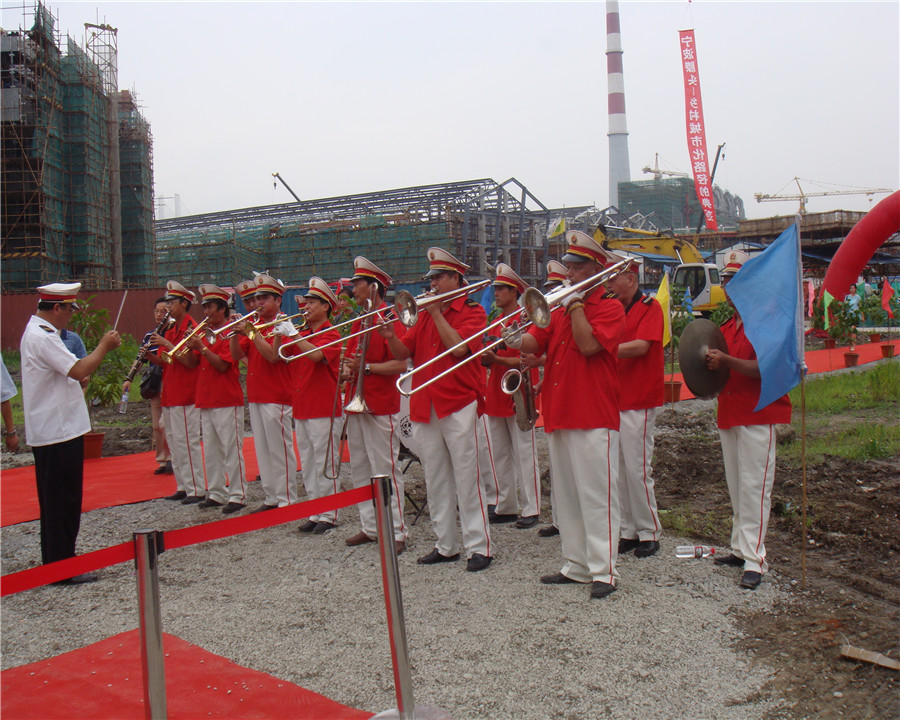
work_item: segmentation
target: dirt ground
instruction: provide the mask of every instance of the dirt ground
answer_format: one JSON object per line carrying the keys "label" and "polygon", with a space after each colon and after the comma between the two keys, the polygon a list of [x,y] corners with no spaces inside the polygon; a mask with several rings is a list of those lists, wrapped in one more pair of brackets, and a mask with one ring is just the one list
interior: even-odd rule
{"label": "dirt ground", "polygon": [[[772,671],[772,679],[761,692],[764,696],[790,699],[795,705],[789,710],[776,710],[770,718],[900,718],[897,671],[840,658],[840,645],[847,644],[898,657],[898,609],[900,605],[900,534],[900,458],[862,463],[827,456],[821,465],[807,468],[808,518],[805,584],[801,582],[802,525],[801,520],[802,472],[781,462],[777,468],[767,546],[772,576],[788,593],[775,612],[738,617],[738,621],[745,633],[744,648]],[[659,507],[667,530],[727,550],[730,511],[712,403],[691,402],[665,408],[659,419],[654,463]],[[149,408],[146,402],[131,403],[124,420],[114,409],[94,409],[94,428],[106,430],[104,456],[146,451],[150,445]],[[883,418],[885,423],[897,423],[896,416]],[[549,495],[546,469],[544,492]]]}

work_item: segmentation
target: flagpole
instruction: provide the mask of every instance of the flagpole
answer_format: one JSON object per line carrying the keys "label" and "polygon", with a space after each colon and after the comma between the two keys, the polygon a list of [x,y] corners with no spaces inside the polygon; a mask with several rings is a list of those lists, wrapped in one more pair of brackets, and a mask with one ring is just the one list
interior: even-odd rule
{"label": "flagpole", "polygon": [[805,380],[807,372],[807,367],[805,361],[805,326],[803,322],[802,300],[803,296],[802,268],[801,217],[798,213],[794,219],[797,232],[797,280],[799,288],[800,308],[798,308],[800,335],[798,342],[801,360],[800,373],[801,399],[801,480],[802,492],[801,511],[802,533],[801,560],[801,588],[805,589],[806,583],[807,519],[807,492],[806,413]]}

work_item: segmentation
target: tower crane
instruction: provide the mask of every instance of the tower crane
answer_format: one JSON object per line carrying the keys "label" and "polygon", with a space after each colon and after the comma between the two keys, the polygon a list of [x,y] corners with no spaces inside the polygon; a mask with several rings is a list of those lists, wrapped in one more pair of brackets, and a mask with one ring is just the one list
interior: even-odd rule
{"label": "tower crane", "polygon": [[661,170],[658,163],[659,155],[655,152],[655,162],[653,167],[648,166],[642,167],[642,172],[654,175],[654,179],[659,180],[663,175],[677,177],[689,177],[688,173],[673,171]]}
{"label": "tower crane", "polygon": [[800,204],[799,213],[804,216],[807,212],[806,207],[809,197],[838,196],[864,194],[868,196],[876,194],[888,194],[894,191],[888,188],[855,188],[847,190],[826,190],[818,192],[805,192],[800,184],[800,180],[804,180],[804,182],[822,185],[816,181],[794,177],[793,182],[797,184],[798,194],[794,195],[771,194],[755,193],[754,197],[758,203],[765,202],[797,200]]}

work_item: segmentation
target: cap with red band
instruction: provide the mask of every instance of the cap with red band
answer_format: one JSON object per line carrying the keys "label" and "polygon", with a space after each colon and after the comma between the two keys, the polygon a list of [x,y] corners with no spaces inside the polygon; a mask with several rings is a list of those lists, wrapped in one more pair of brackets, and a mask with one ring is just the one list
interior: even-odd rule
{"label": "cap with red band", "polygon": [[493,285],[505,285],[515,288],[519,294],[523,293],[528,286],[523,279],[514,272],[510,266],[504,263],[498,263],[495,270],[496,274]]}
{"label": "cap with red band", "polygon": [[198,287],[201,298],[201,304],[204,304],[212,300],[221,300],[227,303],[230,299],[230,293],[226,290],[220,287],[210,284],[203,284]]}
{"label": "cap with red band", "polygon": [[194,302],[196,298],[195,294],[176,281],[171,280],[166,283],[167,290],[166,299],[175,299],[175,298],[187,300],[189,302]]}
{"label": "cap with red band", "polygon": [[256,278],[256,295],[272,294],[280,297],[284,295],[285,287],[282,282],[266,274],[259,274]]}
{"label": "cap with red band", "polygon": [[547,277],[546,284],[562,283],[567,280],[566,268],[562,263],[556,260],[550,260],[547,265]]}
{"label": "cap with red band", "polygon": [[583,232],[575,230],[571,230],[566,232],[567,252],[562,258],[563,262],[577,262],[594,261],[604,267],[614,262],[612,256],[592,237]]}
{"label": "cap with red band", "polygon": [[75,309],[80,309],[76,301],[77,295],[81,287],[81,283],[52,283],[37,288],[39,295],[39,300],[44,302],[63,303],[72,303]]}
{"label": "cap with red band", "polygon": [[362,279],[374,280],[379,283],[384,289],[393,284],[392,278],[372,262],[362,256],[357,256],[354,261],[354,274],[351,280]]}
{"label": "cap with red band", "polygon": [[471,267],[460,261],[448,252],[440,248],[432,247],[428,249],[429,270],[425,275],[425,280],[443,272],[454,272],[464,276]]}
{"label": "cap with red band", "polygon": [[337,307],[338,301],[334,293],[325,281],[319,277],[314,276],[309,279],[309,288],[304,297],[308,298],[313,297],[328,303],[333,311]]}
{"label": "cap with red band", "polygon": [[729,253],[724,266],[721,272],[722,276],[729,276],[738,272],[746,261],[750,259],[750,255],[745,252],[737,250]]}
{"label": "cap with red band", "polygon": [[256,283],[252,280],[244,280],[237,284],[235,288],[241,298],[244,299],[255,295],[256,291]]}

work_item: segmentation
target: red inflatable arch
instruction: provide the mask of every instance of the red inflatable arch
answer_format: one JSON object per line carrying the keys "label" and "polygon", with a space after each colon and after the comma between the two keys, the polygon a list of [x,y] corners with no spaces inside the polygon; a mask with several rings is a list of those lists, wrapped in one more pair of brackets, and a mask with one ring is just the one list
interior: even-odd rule
{"label": "red inflatable arch", "polygon": [[850,285],[856,282],[864,267],[885,240],[900,229],[900,191],[892,194],[875,205],[860,222],[855,225],[841,244],[830,263],[822,285],[834,298],[843,299],[849,290]]}

